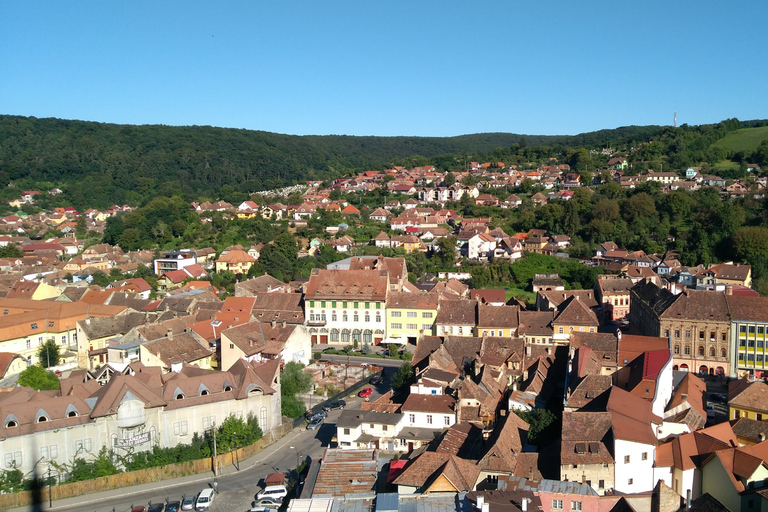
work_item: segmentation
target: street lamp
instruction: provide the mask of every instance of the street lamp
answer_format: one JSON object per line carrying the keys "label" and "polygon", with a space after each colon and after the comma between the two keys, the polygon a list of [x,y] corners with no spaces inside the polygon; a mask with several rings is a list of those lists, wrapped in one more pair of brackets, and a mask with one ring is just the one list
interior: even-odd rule
{"label": "street lamp", "polygon": [[300,461],[301,452],[298,451],[295,446],[290,446],[290,449],[296,450],[296,454],[297,460],[296,468],[298,469]]}
{"label": "street lamp", "polygon": [[217,469],[218,464],[217,453],[216,428],[216,424],[215,420],[212,421],[212,425],[211,427],[213,432],[214,446],[214,475],[217,476]]}

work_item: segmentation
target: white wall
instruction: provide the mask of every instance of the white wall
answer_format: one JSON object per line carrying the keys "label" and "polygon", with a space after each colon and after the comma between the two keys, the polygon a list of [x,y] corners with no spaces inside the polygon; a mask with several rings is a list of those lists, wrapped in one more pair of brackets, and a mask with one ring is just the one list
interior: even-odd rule
{"label": "white wall", "polygon": [[[655,446],[618,439],[614,443],[615,473],[615,490],[625,493],[647,492],[652,490],[655,484],[653,467],[655,455]],[[627,454],[630,458],[629,463],[625,463],[624,459]],[[646,453],[646,460],[642,460],[642,453]],[[627,483],[629,479],[633,480],[632,484]]]}
{"label": "white wall", "polygon": [[[444,414],[442,413],[434,413],[411,411],[401,410],[404,415],[404,427],[411,427],[431,429],[438,429],[447,428],[456,423],[456,417],[455,413]],[[432,423],[428,421],[430,415],[432,418]],[[449,420],[446,422],[445,418]]]}

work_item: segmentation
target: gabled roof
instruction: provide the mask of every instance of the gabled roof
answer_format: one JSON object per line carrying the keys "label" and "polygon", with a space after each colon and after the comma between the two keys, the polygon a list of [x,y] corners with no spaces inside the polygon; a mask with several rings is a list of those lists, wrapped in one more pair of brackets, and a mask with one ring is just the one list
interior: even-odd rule
{"label": "gabled roof", "polygon": [[599,322],[594,312],[577,296],[573,296],[560,304],[556,318],[553,320],[553,324],[559,324],[585,326],[590,326],[599,327]]}

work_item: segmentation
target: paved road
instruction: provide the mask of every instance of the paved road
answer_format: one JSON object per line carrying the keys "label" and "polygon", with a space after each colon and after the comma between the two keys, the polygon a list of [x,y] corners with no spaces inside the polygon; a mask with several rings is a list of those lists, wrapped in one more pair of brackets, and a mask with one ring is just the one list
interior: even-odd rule
{"label": "paved road", "polygon": [[[317,431],[295,429],[284,437],[250,459],[241,461],[239,470],[233,466],[222,468],[222,475],[218,476],[219,493],[211,508],[211,512],[223,511],[236,512],[249,510],[257,492],[261,489],[264,477],[273,472],[288,472],[294,470],[299,461],[321,456],[335,435],[335,422],[341,411],[330,411],[328,418]],[[52,510],[59,512],[129,512],[134,505],[147,505],[152,502],[180,500],[184,495],[195,495],[202,489],[212,485],[213,473],[196,475],[114,490],[62,500],[54,501]],[[390,388],[390,381],[394,371],[385,369],[383,382],[378,386],[372,386],[374,392],[369,399],[376,399]],[[354,396],[346,398],[347,408],[358,408],[363,399]],[[34,510],[33,507],[12,509],[18,511]],[[47,499],[42,509],[49,511]]]}

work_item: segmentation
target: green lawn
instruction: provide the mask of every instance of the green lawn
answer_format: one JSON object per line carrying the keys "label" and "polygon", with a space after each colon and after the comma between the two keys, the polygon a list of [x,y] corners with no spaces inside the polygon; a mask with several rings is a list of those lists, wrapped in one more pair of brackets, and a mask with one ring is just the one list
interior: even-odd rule
{"label": "green lawn", "polygon": [[743,151],[747,151],[751,152],[756,150],[762,141],[768,140],[768,126],[740,129],[729,133],[723,138],[714,143],[713,146],[722,148],[734,152]]}
{"label": "green lawn", "polygon": [[712,170],[716,172],[720,170],[739,170],[739,163],[726,159],[713,165]]}
{"label": "green lawn", "polygon": [[536,295],[532,292],[528,291],[518,288],[506,288],[505,291],[507,302],[513,297],[515,297],[529,304],[534,304],[536,301]]}

